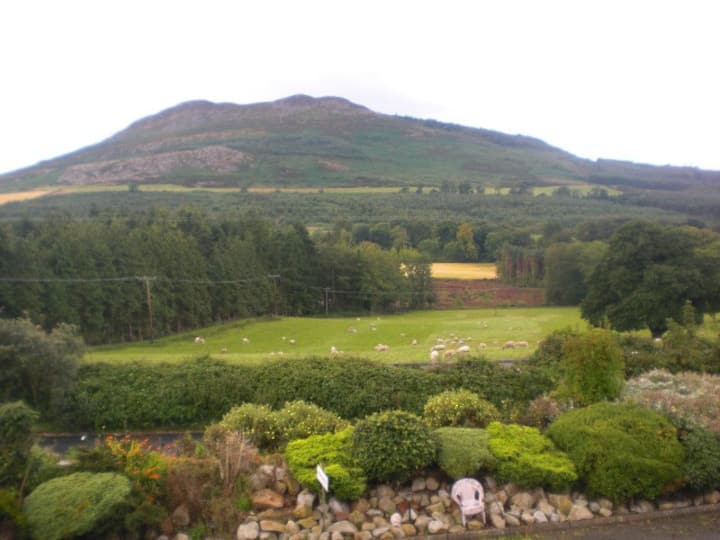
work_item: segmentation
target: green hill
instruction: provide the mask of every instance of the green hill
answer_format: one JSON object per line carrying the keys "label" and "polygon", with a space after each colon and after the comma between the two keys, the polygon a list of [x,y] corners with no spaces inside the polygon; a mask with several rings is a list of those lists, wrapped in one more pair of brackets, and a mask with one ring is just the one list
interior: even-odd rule
{"label": "green hill", "polygon": [[315,98],[299,95],[272,102],[246,105],[201,101],[187,102],[136,122],[123,131],[102,142],[67,155],[0,176],[0,191],[15,191],[41,186],[146,183],[170,183],[190,186],[269,187],[396,186],[441,186],[443,182],[468,183],[472,188],[557,185],[574,183],[668,189],[719,182],[720,173],[675,167],[658,167],[606,160],[592,161],[581,159],[534,138],[425,120],[379,114],[338,97]]}

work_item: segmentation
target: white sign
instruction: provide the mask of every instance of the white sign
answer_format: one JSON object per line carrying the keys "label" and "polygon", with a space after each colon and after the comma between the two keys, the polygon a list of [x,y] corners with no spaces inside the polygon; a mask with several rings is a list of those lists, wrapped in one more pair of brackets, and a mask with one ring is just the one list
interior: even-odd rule
{"label": "white sign", "polygon": [[323,488],[325,492],[329,492],[329,479],[326,473],[320,465],[317,465],[316,470],[316,478]]}

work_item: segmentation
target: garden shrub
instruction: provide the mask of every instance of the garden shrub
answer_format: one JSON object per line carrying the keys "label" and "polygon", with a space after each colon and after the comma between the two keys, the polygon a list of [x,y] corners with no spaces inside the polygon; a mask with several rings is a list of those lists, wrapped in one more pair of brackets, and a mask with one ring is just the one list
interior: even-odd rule
{"label": "garden shrub", "polygon": [[352,438],[352,454],[359,462],[369,479],[381,481],[406,481],[413,474],[432,463],[435,459],[436,453],[435,442],[428,427],[421,418],[409,412],[398,410],[372,414],[357,423]]}
{"label": "garden shrub", "polygon": [[118,528],[127,509],[127,500],[131,490],[130,481],[122,475],[113,473],[84,473],[80,472],[51,480],[40,485],[26,498],[24,506],[28,524],[33,536],[45,540],[59,540],[84,535],[90,537],[99,538],[109,531]]}
{"label": "garden shrub", "polygon": [[300,400],[286,403],[284,407],[276,413],[276,417],[282,440],[286,442],[315,435],[334,432],[347,427],[348,423],[336,414],[316,405]]}
{"label": "garden shrub", "polygon": [[198,520],[202,515],[208,504],[215,487],[220,485],[219,470],[216,462],[211,459],[205,459],[185,457],[180,457],[171,461],[168,468],[167,481],[167,496],[171,508],[176,508],[181,505],[185,505],[193,522]]}
{"label": "garden shrub", "polygon": [[455,479],[474,475],[481,470],[490,471],[495,468],[496,460],[490,451],[488,443],[489,437],[488,433],[483,429],[459,427],[443,427],[433,431],[438,451],[437,464],[450,477]]}
{"label": "garden shrub", "polygon": [[240,483],[241,478],[248,475],[256,469],[260,461],[257,450],[249,441],[248,437],[238,431],[232,431],[221,425],[215,424],[208,427],[204,434],[203,440],[208,453],[215,461],[218,467],[223,487],[223,496],[228,497],[235,493],[236,484]]}
{"label": "garden shrub", "polygon": [[563,411],[563,407],[557,399],[546,395],[538,397],[531,401],[525,413],[522,417],[520,423],[543,430],[547,428]]}
{"label": "garden shrub", "polygon": [[697,427],[683,435],[680,439],[685,452],[684,472],[688,487],[697,492],[705,492],[720,488],[720,436],[701,427]]}
{"label": "garden shrub", "polygon": [[295,479],[304,487],[319,494],[321,488],[316,478],[316,465],[321,464],[329,478],[329,485],[331,493],[340,500],[355,500],[363,494],[366,488],[366,481],[364,473],[358,462],[351,454],[351,445],[353,428],[349,427],[339,432],[311,436],[307,438],[290,441],[285,450],[285,456],[290,470]]}
{"label": "garden shrub", "polygon": [[21,538],[26,525],[26,520],[20,504],[19,495],[15,489],[10,488],[8,489],[0,489],[0,538],[6,539]]}
{"label": "garden shrub", "polygon": [[548,429],[546,433],[570,458],[576,465],[580,479],[586,486],[588,495],[592,497],[606,497],[616,502],[623,502],[636,497],[652,500],[664,493],[678,487],[683,477],[684,450],[677,438],[677,431],[667,418],[659,413],[638,406],[612,403],[598,403],[582,409],[577,409],[561,415]]}
{"label": "garden shrub", "polygon": [[245,403],[235,407],[224,415],[219,424],[228,430],[241,432],[253,445],[262,450],[275,450],[281,442],[281,430],[276,413],[269,406],[250,403]]}
{"label": "garden shrub", "polygon": [[448,390],[432,397],[427,401],[424,408],[423,417],[431,428],[450,427],[468,427],[485,428],[489,422],[499,420],[501,415],[493,404],[474,393],[466,390]]}
{"label": "garden shrub", "polygon": [[526,487],[546,487],[554,491],[565,491],[578,479],[575,467],[566,454],[558,450],[552,442],[535,428],[513,424],[502,424],[494,421],[487,428],[490,450],[497,461],[497,478],[503,482],[511,482]]}
{"label": "garden shrub", "polygon": [[638,376],[628,381],[623,394],[623,400],[630,403],[635,403],[664,412],[677,426],[686,424],[702,426],[720,435],[720,376],[687,372],[674,374],[664,370],[654,370]]}
{"label": "garden shrub", "polygon": [[34,440],[34,436],[31,430],[33,424],[38,417],[38,413],[22,402],[18,401],[0,405],[0,486],[19,487],[27,465]]}
{"label": "garden shrub", "polygon": [[562,378],[559,389],[559,394],[572,400],[577,404],[588,405],[599,401],[616,399],[621,393],[624,383],[624,366],[622,352],[611,332],[601,329],[594,329],[584,334],[568,338],[563,345],[563,355],[561,363]]}

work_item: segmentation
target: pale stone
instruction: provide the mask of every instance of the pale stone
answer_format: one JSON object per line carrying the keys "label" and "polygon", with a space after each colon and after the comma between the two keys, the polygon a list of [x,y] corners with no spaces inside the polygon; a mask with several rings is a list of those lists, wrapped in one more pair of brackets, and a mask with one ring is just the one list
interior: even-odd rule
{"label": "pale stone", "polygon": [[536,510],[533,514],[534,521],[537,523],[547,523],[548,521],[546,514],[542,511],[540,510]]}
{"label": "pale stone", "polygon": [[430,514],[437,512],[441,512],[440,513],[444,512],[445,506],[441,503],[443,502],[437,502],[437,503],[429,505],[425,507],[425,511]]}
{"label": "pale stone", "polygon": [[362,530],[354,535],[354,540],[371,540],[372,538],[372,534],[370,531],[366,530]]}
{"label": "pale stone", "polygon": [[400,526],[392,526],[390,530],[394,538],[403,538],[406,536],[404,531],[403,530]]}
{"label": "pale stone", "polygon": [[379,499],[386,497],[391,499],[396,496],[394,489],[388,485],[381,485],[376,488],[376,494]]}
{"label": "pale stone", "polygon": [[237,530],[236,536],[237,540],[254,540],[258,538],[260,530],[259,526],[257,522],[249,522],[240,525]]}
{"label": "pale stone", "polygon": [[363,498],[360,498],[352,504],[351,509],[355,511],[358,511],[364,514],[370,509],[370,505],[367,499]]}
{"label": "pale stone", "polygon": [[343,540],[343,536],[342,533],[335,531],[333,532],[331,532],[330,537],[331,540]]}
{"label": "pale stone", "polygon": [[402,517],[399,513],[395,512],[390,517],[390,522],[392,526],[397,526],[401,525],[402,521]]}
{"label": "pale stone", "polygon": [[326,532],[321,532],[319,536],[319,540],[330,540],[330,533]]}
{"label": "pale stone", "polygon": [[500,490],[495,493],[496,498],[499,502],[504,505],[506,504],[509,497],[508,496],[506,491],[504,490]]}
{"label": "pale stone", "polygon": [[472,519],[467,522],[467,529],[470,530],[479,530],[485,528],[485,524],[480,520],[476,519]]}
{"label": "pale stone", "polygon": [[286,531],[286,526],[285,524],[270,520],[261,520],[260,523],[260,527],[262,531],[266,532],[285,533]]}
{"label": "pale stone", "polygon": [[511,514],[508,513],[504,516],[506,524],[510,526],[519,526],[520,522],[519,518]]}
{"label": "pale stone", "polygon": [[339,521],[334,523],[327,528],[328,532],[338,532],[342,534],[353,534],[358,531],[358,528],[352,523],[348,521]]}
{"label": "pale stone", "polygon": [[412,481],[411,491],[415,492],[422,491],[426,489],[426,482],[424,478],[417,478]]}
{"label": "pale stone", "polygon": [[486,507],[489,514],[491,514],[502,515],[504,510],[503,506],[499,503],[498,502],[494,502],[490,504],[490,505]]}
{"label": "pale stone", "polygon": [[179,533],[177,534],[176,534],[173,540],[191,540],[189,536],[187,534],[183,533]]}
{"label": "pale stone", "polygon": [[431,534],[437,534],[441,532],[447,532],[449,528],[448,528],[447,524],[440,520],[434,519],[428,525],[428,532]]}
{"label": "pale stone", "polygon": [[675,504],[672,502],[663,502],[658,505],[658,509],[662,511],[671,510],[675,508]]}
{"label": "pale stone", "polygon": [[435,494],[430,497],[430,504],[436,504],[442,501],[439,495]]}
{"label": "pale stone", "polygon": [[504,529],[506,526],[506,522],[504,518],[500,515],[498,514],[491,514],[490,517],[490,521],[493,527],[499,529]]}
{"label": "pale stone", "polygon": [[378,508],[386,514],[391,514],[396,512],[397,508],[396,504],[391,498],[387,497],[381,497],[378,502]]}
{"label": "pale stone", "polygon": [[527,492],[520,492],[513,495],[510,500],[512,505],[514,505],[524,510],[531,509],[533,506],[535,501],[533,495]]}
{"label": "pale stone", "polygon": [[313,507],[315,500],[315,494],[308,490],[303,490],[296,496],[296,504],[306,506]]}
{"label": "pale stone", "polygon": [[[448,528],[448,535],[453,536],[451,535],[465,534],[466,530],[462,525],[454,525]],[[468,524],[468,530],[469,528],[469,522]]]}
{"label": "pale stone", "polygon": [[582,505],[574,504],[571,509],[568,515],[568,519],[571,521],[575,521],[591,519],[593,518],[593,514],[588,508]]}
{"label": "pale stone", "polygon": [[512,483],[508,483],[503,486],[503,490],[507,493],[509,497],[511,497],[520,490],[517,485],[516,485]]}
{"label": "pale stone", "polygon": [[384,517],[380,516],[377,516],[373,517],[372,522],[373,523],[375,527],[389,527],[389,523]]}
{"label": "pale stone", "polygon": [[495,502],[497,499],[494,492],[488,491],[484,493],[484,500],[486,504],[489,503]]}
{"label": "pale stone", "polygon": [[409,508],[402,516],[402,522],[411,522],[416,520],[418,516],[417,512],[412,508]]}
{"label": "pale stone", "polygon": [[718,504],[720,501],[720,491],[716,490],[706,494],[705,495],[704,499],[706,504]]}
{"label": "pale stone", "polygon": [[377,508],[378,501],[378,497],[374,496],[371,496],[369,500],[370,508]]}
{"label": "pale stone", "polygon": [[431,520],[432,519],[425,515],[420,515],[415,521],[415,526],[417,529],[419,533],[421,533],[426,530],[427,526]]}
{"label": "pale stone", "polygon": [[606,498],[601,498],[598,500],[598,504],[599,504],[601,508],[605,508],[611,510],[613,509],[613,502]]}
{"label": "pale stone", "polygon": [[592,501],[588,504],[588,509],[592,512],[596,514],[600,511],[600,506],[598,502]]}
{"label": "pale stone", "polygon": [[486,476],[484,479],[484,482],[488,490],[493,491],[497,490],[497,484],[494,478],[490,476]]}
{"label": "pale stone", "polygon": [[298,525],[295,521],[291,520],[289,520],[286,524],[286,533],[291,536],[299,533],[300,529]]}
{"label": "pale stone", "polygon": [[340,501],[333,497],[328,503],[330,509],[335,515],[342,514],[346,516],[351,512],[347,504]]}
{"label": "pale stone", "polygon": [[390,531],[390,527],[385,526],[387,527],[376,527],[372,529],[372,535],[377,538]]}
{"label": "pale stone", "polygon": [[560,513],[554,512],[548,516],[551,523],[558,523],[564,520]]}
{"label": "pale stone", "polygon": [[351,512],[348,517],[349,521],[350,521],[357,526],[360,527],[361,525],[365,520],[365,518],[364,514],[356,510],[352,512]]}
{"label": "pale stone", "polygon": [[534,523],[535,521],[534,517],[532,513],[528,511],[523,511],[520,517],[521,521],[524,523],[529,525]]}
{"label": "pale stone", "polygon": [[364,522],[366,523],[362,523],[360,527],[361,531],[371,531],[376,528],[375,527],[374,524],[369,522]]}
{"label": "pale stone", "polygon": [[603,517],[608,517],[612,516],[613,513],[612,510],[602,507],[599,508],[598,514]]}
{"label": "pale stone", "polygon": [[560,494],[549,494],[548,499],[549,503],[553,505],[559,512],[565,515],[568,515],[573,505],[572,499],[568,495]]}
{"label": "pale stone", "polygon": [[313,515],[313,511],[312,506],[298,504],[292,511],[292,516],[296,519],[303,519],[309,517]]}
{"label": "pale stone", "polygon": [[401,527],[405,535],[405,536],[412,537],[417,535],[418,533],[417,529],[413,524],[407,523],[402,523]]}
{"label": "pale stone", "polygon": [[430,491],[435,491],[439,489],[440,485],[437,479],[433,477],[428,477],[426,480],[426,489]]}
{"label": "pale stone", "polygon": [[297,522],[299,526],[303,529],[310,529],[316,526],[318,524],[317,523],[316,519],[312,517],[308,517],[308,518],[301,519]]}
{"label": "pale stone", "polygon": [[367,516],[371,517],[380,516],[384,516],[384,514],[381,510],[374,508],[370,508],[366,513]]}
{"label": "pale stone", "polygon": [[544,513],[546,517],[548,517],[557,510],[548,502],[544,499],[540,499],[536,505],[536,509]]}
{"label": "pale stone", "polygon": [[252,501],[255,508],[262,509],[270,508],[279,509],[284,507],[284,497],[281,495],[269,489],[264,489],[256,492],[252,495]]}
{"label": "pale stone", "polygon": [[648,501],[642,500],[635,504],[630,508],[631,512],[636,513],[645,513],[649,512],[654,511],[655,508],[653,504]]}
{"label": "pale stone", "polygon": [[394,537],[393,533],[389,530],[388,530],[379,536],[380,540],[392,540],[395,538]]}

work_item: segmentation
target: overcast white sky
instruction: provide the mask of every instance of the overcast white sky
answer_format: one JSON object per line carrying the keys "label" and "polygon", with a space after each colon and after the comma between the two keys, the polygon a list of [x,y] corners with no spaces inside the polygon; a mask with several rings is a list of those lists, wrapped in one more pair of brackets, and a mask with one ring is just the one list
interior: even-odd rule
{"label": "overcast white sky", "polygon": [[241,104],[272,100],[298,93],[342,96],[379,112],[414,116],[533,136],[585,158],[603,157],[658,164],[690,165],[720,170],[720,2],[709,0],[648,1],[626,0],[373,1],[173,0],[3,0],[0,6],[0,173],[13,170],[101,141],[140,118],[188,100],[200,99]]}

